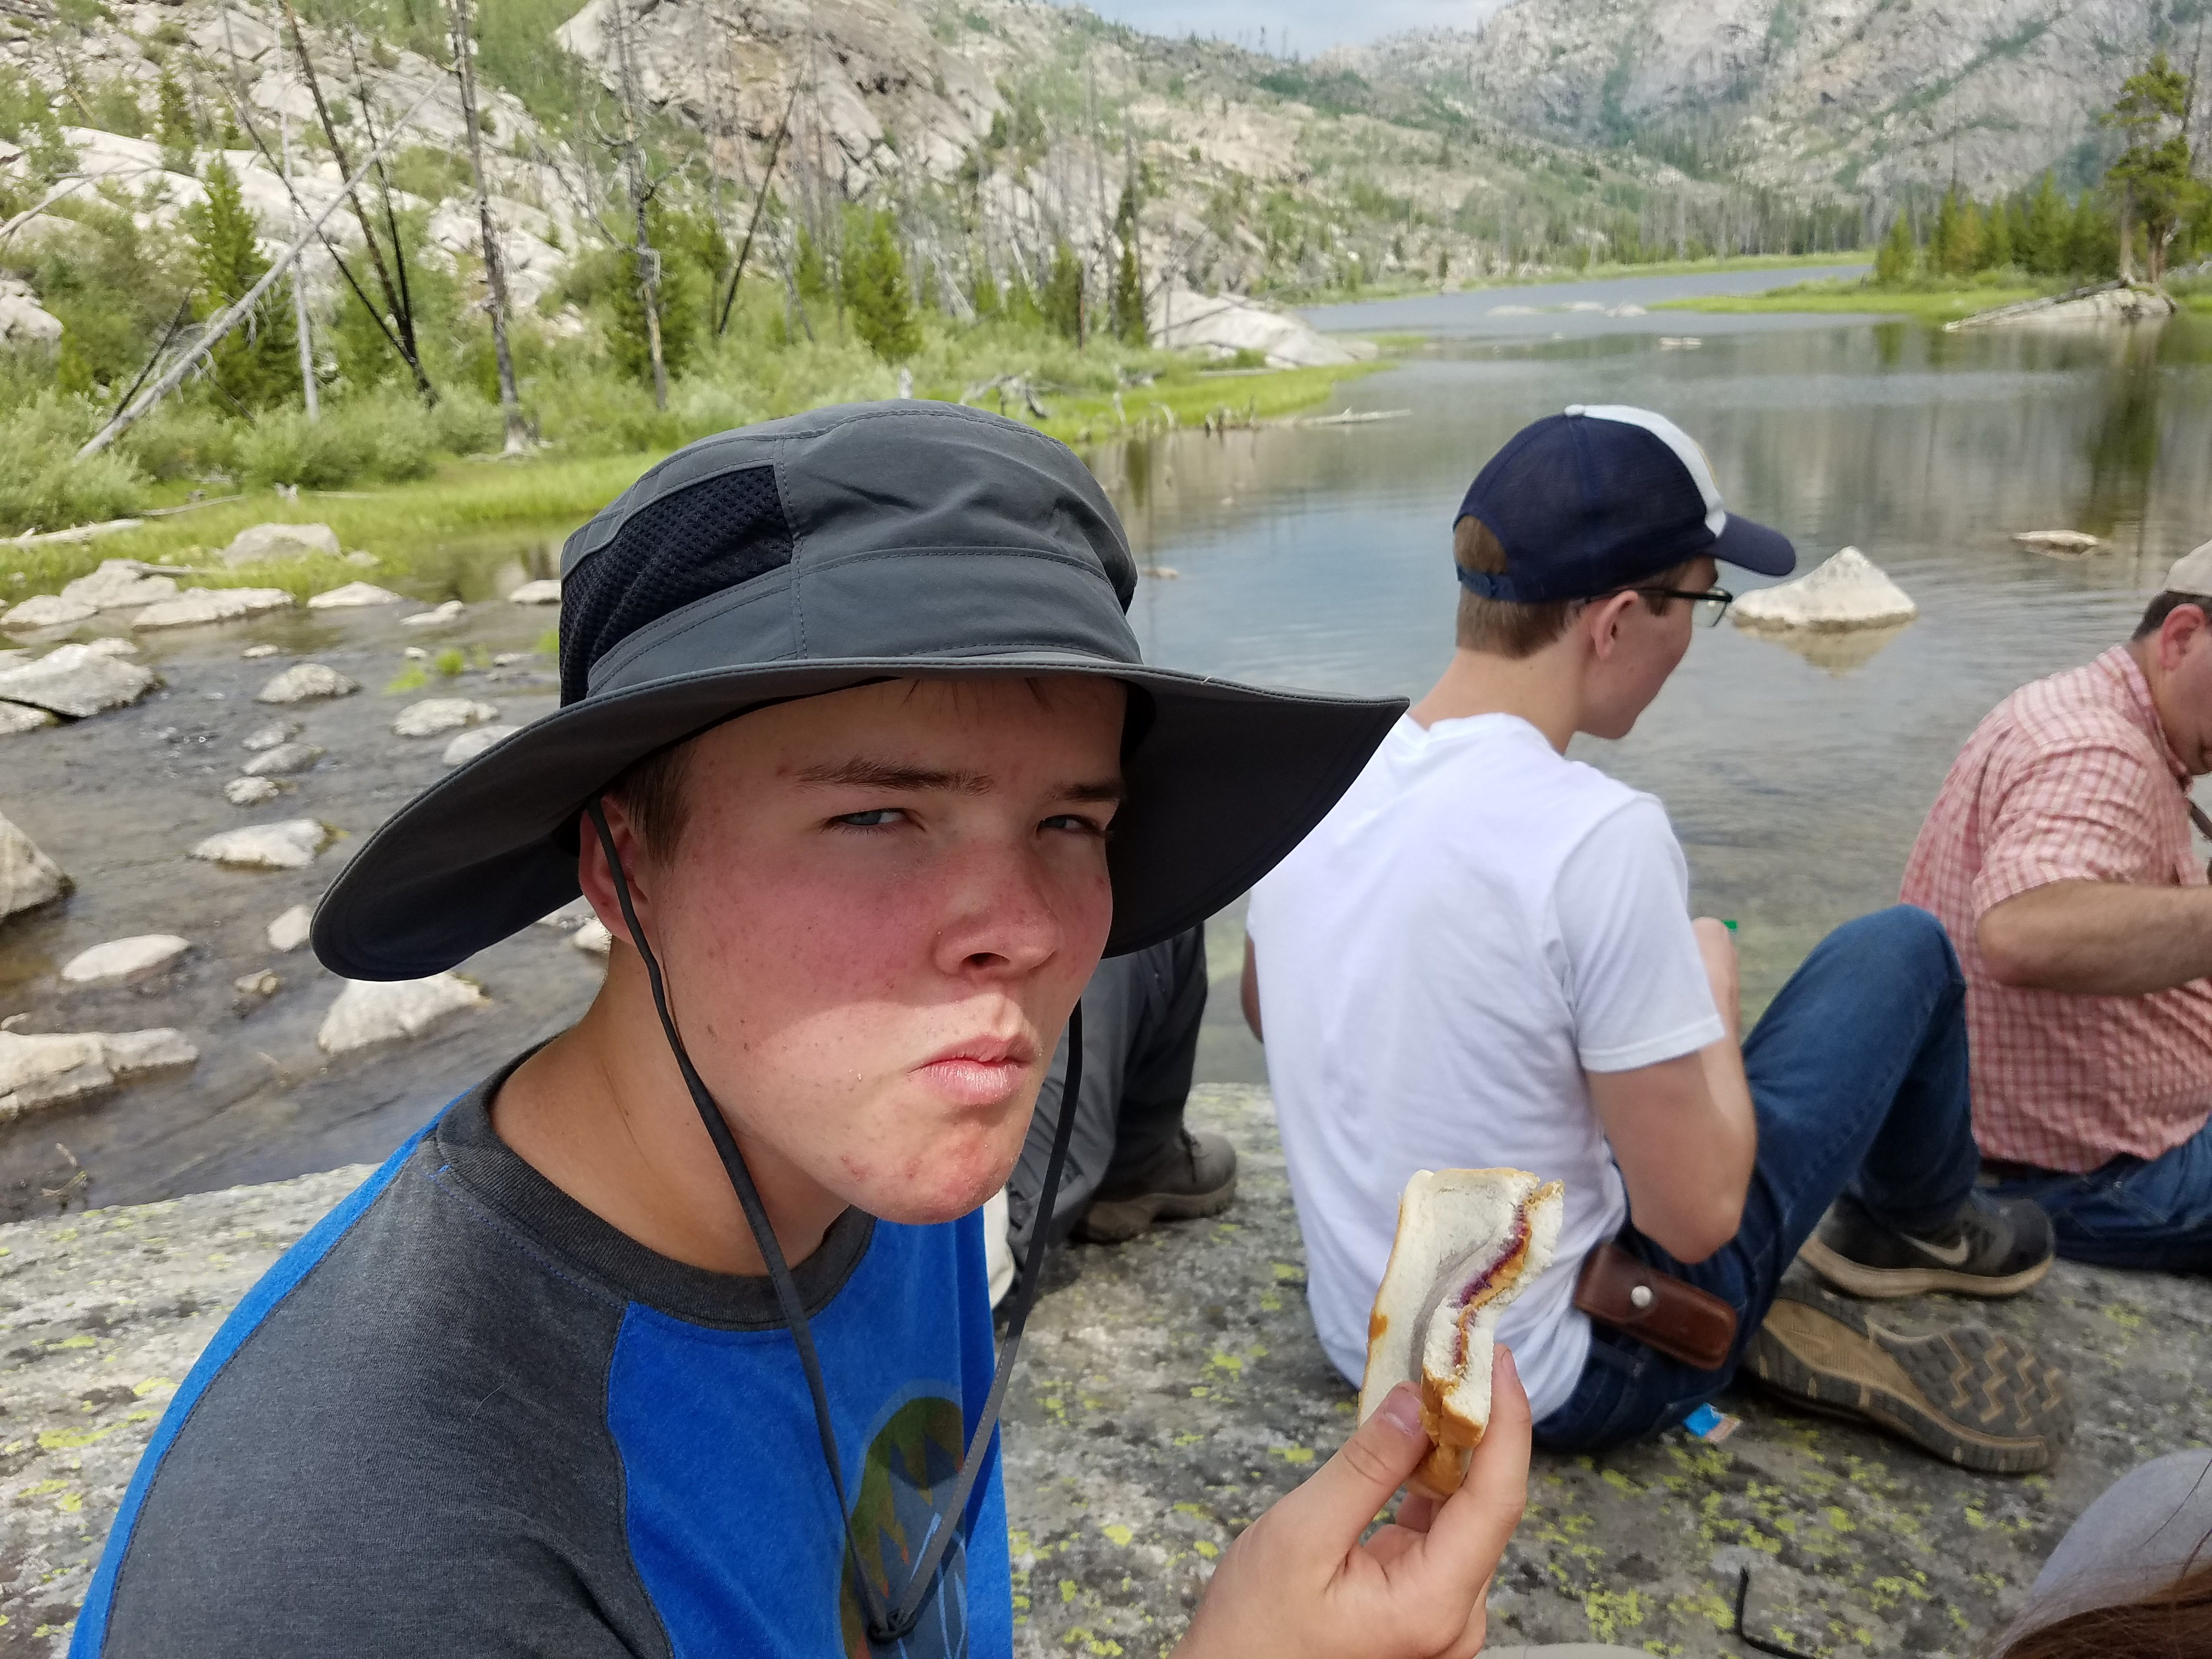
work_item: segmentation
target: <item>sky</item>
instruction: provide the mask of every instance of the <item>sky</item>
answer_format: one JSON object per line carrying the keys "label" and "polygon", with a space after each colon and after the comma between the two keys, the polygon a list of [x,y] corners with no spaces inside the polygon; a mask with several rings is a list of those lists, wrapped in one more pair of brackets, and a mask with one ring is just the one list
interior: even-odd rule
{"label": "sky", "polygon": [[1471,27],[1511,0],[1364,0],[1350,5],[1340,0],[1085,0],[1099,15],[1155,34],[1180,35],[1197,32],[1258,50],[1263,28],[1267,50],[1310,58],[1336,45],[1364,42],[1408,30],[1428,27]]}

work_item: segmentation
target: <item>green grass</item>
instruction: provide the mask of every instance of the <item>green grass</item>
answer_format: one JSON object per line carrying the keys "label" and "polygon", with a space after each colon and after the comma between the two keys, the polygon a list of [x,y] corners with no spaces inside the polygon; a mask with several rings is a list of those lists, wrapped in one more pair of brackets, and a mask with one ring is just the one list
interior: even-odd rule
{"label": "green grass", "polygon": [[2039,295],[2044,289],[2025,287],[1990,287],[1972,285],[1909,289],[1873,288],[1858,282],[1838,281],[1802,283],[1756,295],[1704,296],[1661,302],[1651,309],[1729,314],[1763,313],[1836,313],[1903,315],[1942,323]]}
{"label": "green grass", "polygon": [[[1502,276],[1463,282],[1455,277],[1449,291],[1474,292],[1574,282],[1611,280],[1656,276],[1810,268],[1872,261],[1871,250],[1845,250],[1816,254],[1752,256],[1630,264],[1600,263],[1578,270],[1568,264],[1549,267],[1526,276]],[[1266,298],[1280,304],[1351,303],[1443,292],[1434,280],[1409,275],[1403,281],[1380,280],[1352,292],[1334,289],[1279,287],[1267,289]]]}

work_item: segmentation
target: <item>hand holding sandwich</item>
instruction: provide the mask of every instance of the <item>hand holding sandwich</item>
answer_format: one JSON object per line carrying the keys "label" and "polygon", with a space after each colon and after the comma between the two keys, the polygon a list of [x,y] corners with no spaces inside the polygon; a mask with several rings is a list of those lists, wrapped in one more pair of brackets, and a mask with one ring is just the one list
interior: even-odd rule
{"label": "hand holding sandwich", "polygon": [[1401,1503],[1396,1521],[1361,1542],[1363,1531],[1432,1453],[1416,1389],[1398,1385],[1327,1463],[1246,1529],[1226,1552],[1177,1654],[1179,1659],[1228,1659],[1231,1656],[1267,1656],[1267,1659],[1468,1659],[1483,1647],[1489,1581],[1525,1506],[1531,1430],[1528,1407],[1509,1352],[1494,1349],[1488,1426],[1455,1492],[1441,1500],[1415,1492]]}

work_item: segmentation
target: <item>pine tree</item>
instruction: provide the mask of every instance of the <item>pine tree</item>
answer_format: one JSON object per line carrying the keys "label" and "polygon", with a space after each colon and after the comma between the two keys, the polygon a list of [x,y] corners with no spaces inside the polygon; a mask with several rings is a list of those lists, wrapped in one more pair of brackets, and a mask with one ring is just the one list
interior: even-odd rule
{"label": "pine tree", "polygon": [[2171,65],[2163,49],[2154,52],[2144,70],[2127,78],[2114,107],[2100,118],[2102,125],[2119,129],[2126,137],[2127,147],[2106,171],[2105,184],[2118,196],[2120,205],[2119,261],[2122,275],[2132,273],[2132,232],[2139,218],[2146,237],[2149,281],[2156,284],[2163,276],[2166,246],[2197,209],[2203,191],[2194,176],[2186,127],[2190,93],[2189,77]]}
{"label": "pine tree", "polygon": [[2027,233],[2020,246],[2021,262],[2032,273],[2043,276],[2057,275],[2070,268],[2069,244],[2071,228],[2069,210],[2057,190],[2052,172],[2046,170],[2028,204],[2026,216]]}
{"label": "pine tree", "polygon": [[1891,230],[1877,252],[1875,274],[1875,285],[1885,288],[1901,287],[1912,276],[1917,253],[1907,215],[1901,208],[1893,216]]}
{"label": "pine tree", "polygon": [[1980,264],[1984,269],[2002,269],[2014,264],[2010,216],[2004,200],[1999,198],[1992,202],[1984,219]]}
{"label": "pine tree", "polygon": [[[238,179],[226,161],[218,155],[204,177],[206,202],[187,210],[185,217],[198,276],[193,295],[194,313],[204,320],[243,297],[270,268],[258,246],[254,217],[244,205]],[[211,375],[221,390],[248,409],[265,406],[299,392],[298,366],[289,295],[280,283],[264,294],[252,314],[228,334],[209,356]]]}
{"label": "pine tree", "polygon": [[1008,321],[1018,326],[1033,327],[1041,324],[1042,317],[1025,268],[1020,258],[1017,256],[1013,262],[1006,292],[1003,311]]}
{"label": "pine tree", "polygon": [[1004,308],[1000,291],[986,260],[978,260],[974,268],[970,283],[970,300],[979,323],[990,321],[1001,314]]}
{"label": "pine tree", "polygon": [[914,313],[904,260],[893,233],[892,217],[888,211],[848,209],[842,276],[842,298],[860,341],[885,362],[898,363],[914,356],[922,344],[920,325]]}
{"label": "pine tree", "polygon": [[819,244],[808,227],[802,225],[798,231],[793,278],[802,301],[815,302],[825,301],[830,292],[828,264]]}
{"label": "pine tree", "polygon": [[174,173],[191,173],[193,170],[196,137],[188,103],[181,88],[165,67],[157,82],[158,130],[163,167]]}
{"label": "pine tree", "polygon": [[1054,259],[1038,303],[1045,321],[1060,334],[1080,344],[1085,336],[1084,297],[1081,268],[1070,246],[1063,239],[1055,246]]}
{"label": "pine tree", "polygon": [[1139,233],[1134,179],[1126,182],[1116,216],[1116,233],[1122,247],[1116,271],[1111,304],[1113,333],[1124,343],[1142,347],[1150,341],[1138,252]]}

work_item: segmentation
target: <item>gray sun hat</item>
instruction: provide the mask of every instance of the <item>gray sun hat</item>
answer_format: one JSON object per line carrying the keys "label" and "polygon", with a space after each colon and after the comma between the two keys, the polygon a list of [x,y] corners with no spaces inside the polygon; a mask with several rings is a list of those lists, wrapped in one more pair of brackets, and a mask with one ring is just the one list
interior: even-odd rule
{"label": "gray sun hat", "polygon": [[578,896],[577,827],[581,809],[636,761],[757,706],[896,678],[1108,675],[1134,689],[1123,764],[1127,791],[1109,850],[1115,905],[1109,955],[1140,949],[1196,923],[1244,891],[1307,835],[1354,778],[1406,704],[1264,690],[1146,665],[1125,617],[1138,574],[1116,514],[1092,476],[1066,447],[1015,422],[959,405],[908,400],[827,409],[700,440],[656,465],[568,540],[562,559],[561,708],[436,782],[385,823],[342,872],[318,908],[311,937],[320,961],[347,978],[396,981],[440,973]]}

